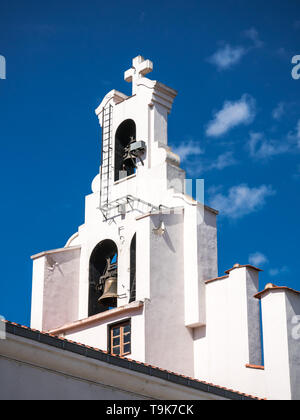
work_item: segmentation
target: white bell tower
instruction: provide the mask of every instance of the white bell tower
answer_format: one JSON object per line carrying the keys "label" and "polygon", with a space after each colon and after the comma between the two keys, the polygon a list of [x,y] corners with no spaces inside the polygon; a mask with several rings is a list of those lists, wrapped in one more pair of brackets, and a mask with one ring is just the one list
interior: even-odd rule
{"label": "white bell tower", "polygon": [[[128,96],[116,90],[109,91],[95,111],[102,129],[102,152],[100,169],[92,184],[92,193],[85,198],[85,222],[67,242],[64,248],[45,252],[33,257],[34,261],[32,311],[32,327],[52,332],[86,344],[110,351],[110,327],[116,323],[130,320],[125,335],[131,331],[130,357],[168,369],[192,375],[194,370],[193,347],[193,329],[205,325],[205,279],[217,276],[217,252],[216,211],[201,204],[185,193],[185,173],[180,167],[180,160],[168,145],[168,117],[177,92],[163,84],[145,77],[153,68],[153,63],[139,55],[133,59],[131,68],[124,73],[125,80],[132,83],[132,95]],[[161,351],[168,348],[168,353]],[[183,352],[186,358],[182,361]]]}
{"label": "white bell tower", "polygon": [[156,81],[149,80],[143,76],[153,70],[153,63],[149,60],[144,60],[143,56],[138,56],[132,60],[132,68],[126,71],[124,75],[125,80],[132,83],[132,96],[129,97],[115,90],[110,91],[105,97],[96,111],[102,130],[102,160],[99,174],[93,182],[93,192],[99,191],[99,208],[105,219],[118,216],[118,212],[121,208],[123,213],[139,203],[143,205],[143,211],[158,210],[159,206],[169,206],[168,189],[173,188],[179,192],[184,193],[184,172],[179,166],[179,157],[173,153],[167,145],[167,122],[174,98],[178,94],[174,90]]}

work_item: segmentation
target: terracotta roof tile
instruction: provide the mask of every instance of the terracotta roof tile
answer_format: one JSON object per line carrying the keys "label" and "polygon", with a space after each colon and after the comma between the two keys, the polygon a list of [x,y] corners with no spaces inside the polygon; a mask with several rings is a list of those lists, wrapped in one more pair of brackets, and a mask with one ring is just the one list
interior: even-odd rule
{"label": "terracotta roof tile", "polygon": [[279,290],[284,291],[288,291],[298,295],[300,295],[300,292],[285,286],[278,286],[269,283],[265,288],[264,290],[254,295],[255,298],[260,299],[261,299],[262,296],[270,291],[274,291]]}
{"label": "terracotta roof tile", "polygon": [[244,267],[253,269],[259,271],[263,271],[263,270],[252,265],[248,264],[243,265],[237,264],[235,264],[232,268],[226,271],[225,270],[225,274],[229,274],[232,270],[239,268],[244,268]]}
{"label": "terracotta roof tile", "polygon": [[205,281],[205,284],[208,284],[215,281],[225,279],[229,277],[229,275],[225,275],[225,276],[218,277],[211,279]]}

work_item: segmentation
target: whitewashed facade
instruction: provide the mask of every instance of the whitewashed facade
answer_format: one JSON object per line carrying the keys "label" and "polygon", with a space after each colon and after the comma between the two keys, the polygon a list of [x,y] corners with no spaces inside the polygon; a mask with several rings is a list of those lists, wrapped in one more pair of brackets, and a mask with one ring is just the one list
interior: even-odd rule
{"label": "whitewashed facade", "polygon": [[[31,328],[47,331],[74,341],[109,351],[109,327],[119,321],[131,320],[131,346],[129,358],[262,398],[279,399],[300,399],[300,341],[295,333],[295,323],[300,312],[300,294],[288,288],[278,288],[272,285],[260,294],[258,280],[260,270],[253,266],[237,264],[222,277],[218,277],[216,211],[189,196],[184,172],[180,167],[180,158],[169,148],[167,132],[168,118],[177,91],[144,76],[152,70],[152,62],[138,55],[133,61],[131,69],[125,72],[125,80],[132,83],[132,97],[112,89],[106,96],[96,110],[103,133],[102,167],[92,183],[92,193],[85,198],[85,222],[61,249],[46,251],[33,256],[33,278]],[[91,264],[93,252],[107,240],[116,245],[117,254],[117,307],[97,313],[91,312]],[[141,155],[135,159],[136,168],[127,173],[121,166],[120,150],[124,152],[124,138],[131,136],[145,145]],[[132,296],[132,263],[131,250],[134,234],[136,242],[134,254],[135,292]],[[202,195],[202,183],[198,182],[197,197]],[[262,330],[260,318],[260,301],[262,308]],[[264,351],[264,365],[262,359],[262,342]]]}

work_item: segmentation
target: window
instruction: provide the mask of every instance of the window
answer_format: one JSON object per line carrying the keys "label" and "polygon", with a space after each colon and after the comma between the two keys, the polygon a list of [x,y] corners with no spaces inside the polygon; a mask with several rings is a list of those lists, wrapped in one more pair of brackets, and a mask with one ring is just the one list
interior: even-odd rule
{"label": "window", "polygon": [[116,324],[110,327],[110,353],[114,355],[124,356],[131,353],[131,324],[129,320],[120,324]]}

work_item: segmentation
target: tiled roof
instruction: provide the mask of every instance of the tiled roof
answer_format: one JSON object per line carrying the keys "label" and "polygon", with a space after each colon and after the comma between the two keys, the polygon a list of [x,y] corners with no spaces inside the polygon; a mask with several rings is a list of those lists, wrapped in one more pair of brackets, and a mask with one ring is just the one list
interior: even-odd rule
{"label": "tiled roof", "polygon": [[226,271],[225,272],[226,275],[210,279],[206,280],[205,283],[206,284],[220,280],[226,279],[228,278],[231,271],[236,269],[239,268],[249,268],[258,271],[264,271],[252,265],[248,264],[243,265],[237,264],[234,265],[234,266]]}
{"label": "tiled roof", "polygon": [[211,279],[205,281],[205,284],[208,284],[212,282],[216,282],[214,281],[225,279],[229,277],[229,275],[225,275],[225,276],[218,277]]}
{"label": "tiled roof", "polygon": [[13,322],[7,321],[0,321],[6,323],[6,332],[12,334],[36,341],[51,346],[76,353],[84,356],[124,368],[166,380],[176,384],[185,386],[232,400],[263,400],[257,397],[229,389],[182,375],[147,364],[124,357],[112,355],[105,351],[79,343],[70,340],[37,330]]}
{"label": "tiled roof", "polygon": [[269,285],[271,284],[267,285],[265,289],[258,293],[254,295],[255,298],[260,299],[261,299],[262,296],[270,291],[277,291],[275,290],[287,291],[291,292],[297,295],[300,295],[300,292],[291,288],[284,286]]}
{"label": "tiled roof", "polygon": [[233,270],[237,268],[244,268],[244,267],[256,270],[257,271],[263,271],[263,270],[259,268],[249,264],[242,265],[238,264],[235,264],[234,266],[226,271],[225,270],[225,274],[228,274]]}

